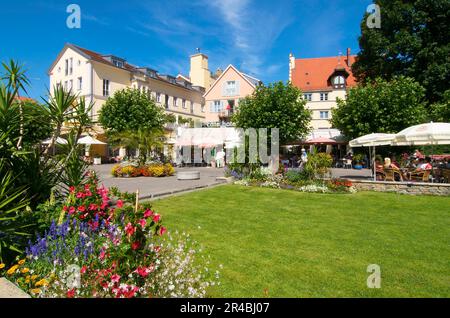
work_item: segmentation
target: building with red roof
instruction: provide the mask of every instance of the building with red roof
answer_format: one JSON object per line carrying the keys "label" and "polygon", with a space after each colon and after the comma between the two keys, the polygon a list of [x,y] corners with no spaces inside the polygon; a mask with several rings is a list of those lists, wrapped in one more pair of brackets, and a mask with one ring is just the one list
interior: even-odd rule
{"label": "building with red roof", "polygon": [[289,65],[289,78],[292,84],[297,87],[302,91],[307,102],[307,108],[312,110],[312,128],[316,130],[319,129],[330,129],[331,125],[330,121],[332,108],[336,107],[336,98],[345,99],[347,89],[356,85],[356,81],[351,70],[351,66],[355,61],[356,56],[350,54],[350,49],[347,49],[347,54],[343,56],[312,58],[295,58],[291,53]]}

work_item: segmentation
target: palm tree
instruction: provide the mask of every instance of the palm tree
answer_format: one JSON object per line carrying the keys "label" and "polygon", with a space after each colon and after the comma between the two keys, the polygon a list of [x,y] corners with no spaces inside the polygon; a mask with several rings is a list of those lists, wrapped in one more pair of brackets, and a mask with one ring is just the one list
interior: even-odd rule
{"label": "palm tree", "polygon": [[44,99],[43,100],[45,104],[42,108],[43,111],[55,127],[54,133],[52,135],[50,143],[44,152],[45,155],[53,148],[57,139],[61,135],[61,131],[64,123],[72,118],[72,114],[74,113],[74,109],[77,105],[77,96],[72,94],[71,92],[66,92],[61,85],[58,85],[53,88],[53,93],[48,101]]}
{"label": "palm tree", "polygon": [[164,130],[157,128],[152,129],[139,129],[136,131],[124,131],[116,134],[110,138],[113,144],[129,148],[139,149],[139,163],[144,165],[150,155],[151,151],[162,148],[164,144]]}
{"label": "palm tree", "polygon": [[2,62],[3,67],[7,73],[1,78],[7,81],[7,87],[12,89],[14,95],[17,95],[19,108],[20,119],[19,140],[18,138],[17,148],[20,150],[22,147],[24,131],[23,122],[23,107],[19,92],[22,90],[27,94],[26,87],[30,85],[30,83],[26,74],[26,70],[17,62],[11,59],[9,64]]}

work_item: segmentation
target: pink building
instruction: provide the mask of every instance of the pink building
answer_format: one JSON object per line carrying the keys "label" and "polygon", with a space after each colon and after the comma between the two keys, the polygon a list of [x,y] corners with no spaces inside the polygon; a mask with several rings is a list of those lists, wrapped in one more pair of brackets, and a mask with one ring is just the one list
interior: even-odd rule
{"label": "pink building", "polygon": [[233,65],[229,65],[211,86],[204,95],[206,109],[204,123],[205,121],[206,126],[213,127],[223,125],[229,122],[232,114],[238,108],[240,99],[252,94],[257,86],[261,84],[261,81],[236,69]]}

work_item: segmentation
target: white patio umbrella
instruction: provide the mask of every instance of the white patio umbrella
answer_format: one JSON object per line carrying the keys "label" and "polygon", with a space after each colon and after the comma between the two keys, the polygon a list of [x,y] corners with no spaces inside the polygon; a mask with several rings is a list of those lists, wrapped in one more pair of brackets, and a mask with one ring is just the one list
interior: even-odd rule
{"label": "white patio umbrella", "polygon": [[88,158],[90,154],[89,155],[90,146],[93,145],[105,145],[107,144],[88,135],[84,137],[79,139],[77,143],[86,145],[85,150],[85,154]]}
{"label": "white patio umbrella", "polygon": [[103,145],[107,144],[90,136],[86,136],[78,140],[78,144],[93,145]]}
{"label": "white patio umbrella", "polygon": [[422,124],[409,127],[396,134],[394,139],[392,143],[393,146],[402,146],[425,145],[445,145],[450,144],[450,123],[435,123],[431,122],[431,123]]}
{"label": "white patio umbrella", "polygon": [[[61,144],[65,145],[69,143],[68,142],[66,139],[59,137],[58,137],[55,142],[55,144]],[[51,144],[51,140],[53,139],[50,138],[42,142],[42,144],[46,144],[47,145]]]}
{"label": "white patio umbrella", "polygon": [[395,134],[377,133],[373,133],[371,134],[365,135],[350,141],[349,145],[353,148],[356,147],[369,147],[373,147],[372,157],[371,159],[373,171],[373,176],[375,182],[376,180],[376,168],[375,164],[376,150],[376,146],[390,145],[394,139],[396,135]]}

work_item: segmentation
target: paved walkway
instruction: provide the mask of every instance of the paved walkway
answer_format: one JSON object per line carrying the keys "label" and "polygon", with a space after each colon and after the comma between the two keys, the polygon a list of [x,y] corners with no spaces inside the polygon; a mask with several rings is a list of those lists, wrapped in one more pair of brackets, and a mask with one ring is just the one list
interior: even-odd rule
{"label": "paved walkway", "polygon": [[111,170],[114,165],[112,164],[105,164],[91,167],[97,172],[101,183],[108,187],[116,186],[123,192],[135,192],[139,190],[139,197],[142,199],[146,198],[159,197],[176,193],[209,187],[224,183],[224,180],[217,180],[217,177],[223,177],[223,169],[199,167],[191,168],[176,168],[176,171],[190,170],[200,171],[200,180],[185,180],[181,181],[177,180],[176,176],[158,178],[148,177],[126,178],[116,178],[111,175]]}

